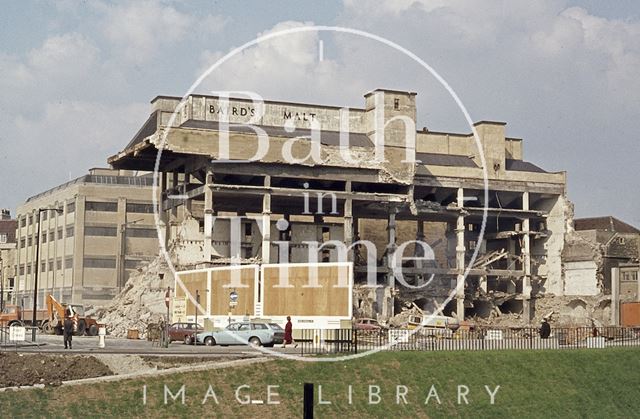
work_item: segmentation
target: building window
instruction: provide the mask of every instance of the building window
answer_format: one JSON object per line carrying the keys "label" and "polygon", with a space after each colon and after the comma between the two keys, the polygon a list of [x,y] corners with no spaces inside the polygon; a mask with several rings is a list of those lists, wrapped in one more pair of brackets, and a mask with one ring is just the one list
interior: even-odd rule
{"label": "building window", "polygon": [[619,237],[618,239],[618,243],[621,245],[625,245],[625,237]]}
{"label": "building window", "polygon": [[63,239],[63,231],[62,227],[59,227],[57,230],[57,239],[59,240]]}
{"label": "building window", "polygon": [[72,201],[72,202],[67,203],[66,207],[67,209],[67,213],[71,213],[75,212],[75,202]]}
{"label": "building window", "polygon": [[73,257],[71,256],[69,256],[65,258],[64,265],[65,269],[72,269],[73,267]]}
{"label": "building window", "polygon": [[27,221],[26,217],[22,217],[20,220],[20,225],[21,227],[25,227],[26,225],[26,219]]}
{"label": "building window", "polygon": [[32,225],[33,223],[33,217],[34,216],[30,215],[28,217],[28,225]]}
{"label": "building window", "polygon": [[622,271],[621,274],[621,281],[629,282],[633,282],[638,280],[638,271]]}
{"label": "building window", "polygon": [[117,227],[91,226],[85,226],[85,236],[108,236],[115,237],[117,234]]}
{"label": "building window", "polygon": [[130,228],[126,230],[126,237],[148,238],[157,238],[158,234],[156,229],[142,228]]}
{"label": "building window", "polygon": [[115,258],[111,258],[89,257],[84,257],[84,268],[95,268],[114,269],[116,266],[116,262]]}
{"label": "building window", "polygon": [[21,238],[20,243],[20,248],[25,248],[26,242],[25,238]]}
{"label": "building window", "polygon": [[45,272],[46,270],[46,265],[47,267],[46,261],[42,261],[41,264],[40,268],[41,272]]}
{"label": "building window", "polygon": [[394,110],[399,110],[399,106],[400,102],[399,98],[395,98],[394,101]]}
{"label": "building window", "polygon": [[25,271],[25,266],[23,265],[22,264],[19,268],[19,275],[22,276],[24,275]]}
{"label": "building window", "polygon": [[55,240],[55,231],[53,230],[52,229],[49,233],[49,241],[51,242]]}
{"label": "building window", "polygon": [[143,261],[139,260],[131,260],[127,259],[126,261],[125,259],[125,268],[128,269],[136,269],[141,266],[141,265]]}
{"label": "building window", "polygon": [[41,237],[41,241],[42,243],[46,243],[47,241],[47,234],[48,233],[44,232]]}
{"label": "building window", "polygon": [[150,214],[154,213],[154,208],[153,204],[139,203],[127,203],[126,206],[126,211],[132,213],[146,213]]}
{"label": "building window", "polygon": [[53,271],[54,262],[53,260],[49,260],[48,263],[48,269],[49,271]]}
{"label": "building window", "polygon": [[32,268],[31,264],[28,264],[26,268],[27,274],[27,275],[31,275]]}
{"label": "building window", "polygon": [[57,258],[56,261],[56,268],[57,270],[61,270],[62,268],[62,258]]}
{"label": "building window", "polygon": [[117,212],[117,208],[118,206],[117,202],[95,202],[87,201],[85,205],[86,210],[89,211],[115,212]]}
{"label": "building window", "polygon": [[7,243],[8,239],[8,237],[7,233],[0,233],[0,243]]}
{"label": "building window", "polygon": [[67,238],[75,236],[74,235],[74,226],[68,226],[66,229],[66,236]]}
{"label": "building window", "polygon": [[28,236],[27,244],[28,242],[28,247],[31,247],[33,242],[31,235],[29,238]]}
{"label": "building window", "polygon": [[41,220],[47,220],[49,211],[48,210],[46,211],[42,211],[41,214]]}

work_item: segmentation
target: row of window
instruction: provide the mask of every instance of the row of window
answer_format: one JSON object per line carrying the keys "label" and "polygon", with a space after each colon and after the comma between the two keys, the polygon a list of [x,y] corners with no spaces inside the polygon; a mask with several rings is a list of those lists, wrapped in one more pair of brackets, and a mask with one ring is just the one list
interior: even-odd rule
{"label": "row of window", "polygon": [[[116,269],[116,261],[115,257],[84,257],[83,262],[85,268],[91,268]],[[41,261],[40,269],[39,272],[54,271],[54,263],[57,270],[61,270],[63,267],[63,258],[57,258],[56,260],[50,259],[47,261]],[[137,260],[131,260],[127,259],[125,262],[125,269],[137,269],[143,261]],[[19,275],[30,275],[32,272],[32,264],[19,265]],[[73,256],[69,256],[64,259],[64,269],[73,269]]]}
{"label": "row of window", "polygon": [[[32,225],[37,223],[37,214],[30,214],[20,218],[19,223],[20,223],[20,227],[24,227],[28,225]],[[66,204],[66,212],[69,214],[75,212],[75,202],[70,202]],[[43,211],[39,214],[42,220],[47,220],[50,212],[58,213],[54,210]],[[62,211],[64,206],[60,205],[58,208],[58,210]]]}
{"label": "row of window", "polygon": [[[87,201],[85,203],[85,211],[116,212],[118,211],[118,202],[109,202]],[[153,204],[145,203],[126,203],[126,211],[129,213],[143,213],[150,214],[154,213],[154,208]],[[37,223],[36,214],[30,214],[20,218],[20,227],[23,227]],[[75,202],[70,202],[66,204],[66,212],[71,213],[75,212]],[[46,220],[49,216],[49,212],[55,211],[53,210],[49,211],[43,211],[40,216],[41,216],[42,220]],[[62,205],[58,209],[63,210]]]}
{"label": "row of window", "polygon": [[[39,272],[54,271],[54,259],[50,259],[47,261],[41,261],[40,269]],[[32,264],[28,264],[24,265],[19,265],[19,275],[24,275],[25,273],[29,276],[32,272]],[[73,266],[73,256],[69,256],[64,259],[64,269],[71,269]],[[62,258],[57,258],[55,261],[55,266],[57,270],[61,270],[63,267],[63,262]]]}
{"label": "row of window", "polygon": [[[57,235],[55,230],[50,230],[49,232],[45,232],[41,233],[41,242],[45,243],[48,241],[60,240],[65,237],[69,238],[74,236],[74,226],[68,226],[65,230],[66,236],[63,236],[63,229],[61,226],[57,231]],[[33,245],[33,237],[30,236],[26,238],[21,238],[19,244],[19,248],[29,247]]]}
{"label": "row of window", "polygon": [[[113,226],[85,226],[85,236],[92,236],[113,237],[117,237],[117,227]],[[67,235],[63,237],[63,231],[62,227],[58,228],[57,235],[55,230],[51,230],[48,232],[41,233],[41,242],[44,243],[51,242],[55,240],[60,240],[65,237],[69,238],[74,236],[74,226],[68,226],[65,230]],[[128,228],[125,233],[127,237],[146,238],[157,238],[157,230],[153,228]],[[29,247],[33,245],[33,238],[30,237],[20,239],[19,248]]]}

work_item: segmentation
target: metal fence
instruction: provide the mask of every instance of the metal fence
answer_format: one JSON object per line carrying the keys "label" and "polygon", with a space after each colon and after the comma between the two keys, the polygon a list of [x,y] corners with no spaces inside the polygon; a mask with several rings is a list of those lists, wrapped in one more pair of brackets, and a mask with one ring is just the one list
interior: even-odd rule
{"label": "metal fence", "polygon": [[640,328],[610,327],[562,327],[552,328],[549,338],[541,338],[538,328],[527,327],[523,328],[479,328],[472,330],[426,329],[415,330],[393,329],[366,330],[354,329],[333,329],[325,330],[313,329],[296,331],[296,341],[302,354],[307,355],[350,353],[360,353],[373,350],[396,351],[514,350],[574,349],[581,348],[599,348],[619,346],[640,347]]}

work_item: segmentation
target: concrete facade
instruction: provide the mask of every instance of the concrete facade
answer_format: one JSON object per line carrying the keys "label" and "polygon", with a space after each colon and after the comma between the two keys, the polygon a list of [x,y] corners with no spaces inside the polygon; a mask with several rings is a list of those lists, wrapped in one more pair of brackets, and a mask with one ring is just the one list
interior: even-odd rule
{"label": "concrete facade", "polygon": [[[163,96],[153,99],[150,117],[123,151],[107,160],[115,169],[152,170],[161,142],[165,142],[160,160],[162,216],[168,227],[169,239],[179,251],[174,255],[183,269],[199,264],[257,263],[282,262],[283,250],[291,262],[338,261],[336,241],[348,247],[359,240],[373,241],[376,252],[369,257],[362,244],[350,249],[349,259],[354,261],[356,289],[371,277],[365,262],[375,256],[374,279],[381,289],[359,294],[357,311],[369,307],[379,317],[388,318],[400,310],[403,303],[413,302],[427,310],[439,310],[458,317],[485,316],[488,308],[520,313],[527,321],[532,318],[536,297],[565,294],[562,255],[567,224],[566,173],[550,173],[523,159],[522,139],[506,137],[504,122],[482,121],[473,125],[482,146],[477,149],[473,134],[445,133],[416,129],[416,93],[378,89],[365,95],[363,109],[266,101],[260,106],[245,99],[229,99],[227,103],[219,97],[192,95],[187,98],[171,128],[167,126],[181,99]],[[409,239],[432,245],[433,259],[427,262],[411,261],[402,264],[401,271],[408,284],[417,285],[434,275],[433,280],[418,290],[400,285],[393,263],[395,251],[402,251],[404,256],[420,256],[416,244],[402,245]],[[227,247],[234,233],[229,223],[216,218],[228,214],[252,217],[241,230],[242,248],[235,252]],[[316,240],[322,245],[315,255],[309,253],[308,240]],[[484,237],[479,241],[485,207],[487,216]],[[482,155],[485,159],[488,188],[485,192]],[[455,299],[442,306],[453,290]],[[268,142],[261,143],[261,134],[268,136]],[[228,160],[251,160],[250,164]]]}
{"label": "concrete facade", "polygon": [[102,305],[109,301],[121,290],[129,276],[135,269],[157,256],[159,245],[152,204],[152,176],[134,176],[132,172],[107,169],[92,169],[88,174],[32,197],[18,208],[16,233],[17,251],[15,260],[16,280],[14,299],[18,304],[32,305],[36,262],[37,227],[40,221],[40,259],[38,269],[38,305],[42,307],[45,295],[50,293],[63,302]]}
{"label": "concrete facade", "polygon": [[0,213],[0,294],[1,292],[0,301],[3,305],[11,299],[15,281],[16,240],[15,236],[17,221],[11,218],[10,213],[8,209],[1,209]]}

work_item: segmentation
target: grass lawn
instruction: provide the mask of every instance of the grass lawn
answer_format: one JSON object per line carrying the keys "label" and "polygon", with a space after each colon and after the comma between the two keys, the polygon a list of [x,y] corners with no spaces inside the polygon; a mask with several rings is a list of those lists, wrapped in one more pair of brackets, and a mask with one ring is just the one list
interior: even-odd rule
{"label": "grass lawn", "polygon": [[[386,352],[347,362],[329,363],[306,363],[281,360],[241,367],[93,385],[52,388],[0,394],[0,406],[4,417],[28,416],[49,417],[169,417],[180,416],[203,417],[302,417],[303,382],[316,383],[315,418],[394,417],[537,417],[637,417],[640,407],[640,348],[613,348],[603,350],[565,350],[426,353],[420,352]],[[235,398],[236,388],[246,384],[250,389],[240,388],[240,396],[267,401],[267,385],[280,386],[272,389],[272,399],[281,401],[276,405],[241,405]],[[174,394],[185,384],[185,405],[181,405],[181,398],[164,404],[164,385]],[[369,385],[379,386],[380,404],[369,404]],[[467,404],[458,404],[458,388],[461,384],[468,387]],[[397,386],[407,386],[406,405],[402,397],[396,403]],[[318,405],[318,385],[322,385],[322,398],[332,403]],[[485,386],[493,391],[499,385],[493,406]],[[210,385],[219,403],[210,394],[205,404],[201,404]],[[428,405],[424,404],[431,389],[436,392],[440,405],[432,392]],[[348,404],[350,384],[352,388],[352,404]],[[143,402],[143,389],[146,384],[146,406]]]}

